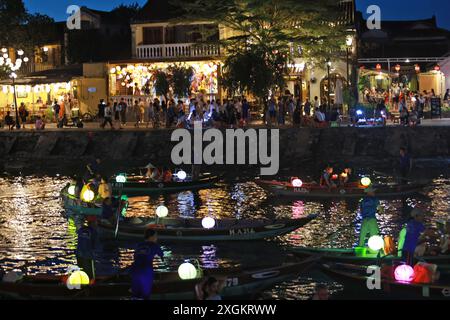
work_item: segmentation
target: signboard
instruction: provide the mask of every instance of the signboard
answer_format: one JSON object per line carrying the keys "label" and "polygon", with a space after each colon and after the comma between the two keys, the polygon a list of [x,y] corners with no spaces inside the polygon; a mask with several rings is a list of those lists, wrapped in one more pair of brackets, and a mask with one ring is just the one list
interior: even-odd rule
{"label": "signboard", "polygon": [[439,98],[431,98],[431,119],[434,119],[432,118],[437,117],[442,118],[441,103],[441,99]]}
{"label": "signboard", "polygon": [[89,87],[88,90],[89,93],[96,93],[97,92],[97,88],[95,87]]}

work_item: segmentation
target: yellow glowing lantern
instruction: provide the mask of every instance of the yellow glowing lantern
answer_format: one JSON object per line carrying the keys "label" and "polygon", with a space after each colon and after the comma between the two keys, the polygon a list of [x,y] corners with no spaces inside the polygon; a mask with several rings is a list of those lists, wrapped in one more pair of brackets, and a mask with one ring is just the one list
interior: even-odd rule
{"label": "yellow glowing lantern", "polygon": [[95,197],[95,193],[91,190],[88,189],[84,191],[82,195],[82,200],[86,202],[91,202],[93,201]]}
{"label": "yellow glowing lantern", "polygon": [[183,280],[192,280],[197,278],[197,270],[193,264],[187,262],[180,265],[180,266],[178,270],[179,277]]}
{"label": "yellow glowing lantern", "polygon": [[371,179],[367,177],[365,177],[361,179],[361,185],[365,187],[369,187],[372,183]]}
{"label": "yellow glowing lantern", "polygon": [[90,284],[90,280],[88,275],[84,272],[80,270],[77,270],[72,273],[69,277],[66,284],[69,289],[75,289],[79,288],[84,285],[88,285]]}

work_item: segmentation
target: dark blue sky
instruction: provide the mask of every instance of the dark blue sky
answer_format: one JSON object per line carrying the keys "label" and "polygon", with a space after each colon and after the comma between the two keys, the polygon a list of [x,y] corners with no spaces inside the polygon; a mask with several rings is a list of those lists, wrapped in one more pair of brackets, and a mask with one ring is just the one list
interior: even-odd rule
{"label": "dark blue sky", "polygon": [[[368,6],[374,4],[379,5],[382,11],[382,20],[396,20],[430,18],[434,13],[437,17],[439,25],[450,30],[450,0],[356,0],[358,9],[364,12]],[[49,15],[59,21],[66,20],[66,10],[69,5],[75,4],[80,6],[84,5],[99,10],[109,10],[123,3],[127,4],[137,2],[142,5],[147,0],[23,0],[30,12],[37,12]]]}

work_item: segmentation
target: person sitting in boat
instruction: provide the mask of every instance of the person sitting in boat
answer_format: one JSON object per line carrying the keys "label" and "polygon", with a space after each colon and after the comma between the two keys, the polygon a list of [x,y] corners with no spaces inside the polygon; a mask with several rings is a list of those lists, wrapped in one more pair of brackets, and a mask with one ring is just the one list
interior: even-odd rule
{"label": "person sitting in boat", "polygon": [[341,174],[340,174],[339,178],[340,186],[344,187],[345,186],[346,186],[352,182],[352,173],[353,173],[351,168],[345,168]]}
{"label": "person sitting in boat", "polygon": [[334,170],[332,166],[327,166],[321,176],[320,184],[322,187],[335,188],[336,186],[336,185],[332,180],[332,178]]}
{"label": "person sitting in boat", "polygon": [[162,249],[157,243],[157,234],[155,230],[151,229],[146,229],[144,237],[145,241],[137,245],[134,255],[134,261],[131,267],[132,287],[132,292],[133,298],[139,299],[150,300],[153,284],[154,277],[153,262],[154,258],[158,255],[164,262],[164,255]]}
{"label": "person sitting in boat", "polygon": [[398,249],[402,251],[402,260],[412,266],[414,265],[414,259],[418,245],[424,242],[424,237],[430,235],[434,233],[431,229],[426,228],[423,223],[425,214],[422,210],[418,208],[414,208],[411,213],[412,219],[407,223],[406,228],[406,234],[404,240],[403,246],[398,248]]}
{"label": "person sitting in boat", "polygon": [[111,221],[114,217],[114,212],[112,200],[109,196],[108,198],[105,198],[102,205],[102,213],[101,215],[102,219],[108,220]]}
{"label": "person sitting in boat", "polygon": [[198,298],[199,300],[210,301],[222,301],[222,297],[220,296],[220,292],[222,291],[225,286],[226,281],[222,280],[218,280],[218,279],[214,277],[210,277],[205,280],[205,281],[201,283],[200,288],[201,286],[201,292],[197,292]]}
{"label": "person sitting in boat", "polygon": [[98,190],[98,196],[100,200],[103,200],[108,198],[112,198],[112,187],[107,178],[103,177],[101,180]]}
{"label": "person sitting in boat", "polygon": [[88,275],[91,280],[95,279],[95,271],[94,258],[93,256],[96,243],[97,236],[96,229],[96,217],[87,217],[84,224],[77,232],[78,238],[76,254],[77,261],[77,265]]}
{"label": "person sitting in boat", "polygon": [[169,183],[173,181],[173,175],[172,171],[168,168],[166,168],[168,167],[164,168],[163,175],[163,182],[165,183]]}
{"label": "person sitting in boat", "polygon": [[150,181],[155,182],[161,182],[162,178],[162,170],[161,170],[158,168],[154,168],[150,176]]}
{"label": "person sitting in boat", "polygon": [[319,284],[317,285],[316,285],[314,294],[311,298],[311,300],[324,301],[329,300],[329,291],[328,286],[327,286],[324,284]]}
{"label": "person sitting in boat", "polygon": [[379,235],[379,229],[377,220],[376,216],[380,203],[379,199],[376,196],[376,190],[372,187],[368,187],[370,188],[365,189],[366,196],[362,200],[360,206],[361,213],[362,219],[361,230],[360,234],[359,247],[366,247],[366,240],[375,235]]}

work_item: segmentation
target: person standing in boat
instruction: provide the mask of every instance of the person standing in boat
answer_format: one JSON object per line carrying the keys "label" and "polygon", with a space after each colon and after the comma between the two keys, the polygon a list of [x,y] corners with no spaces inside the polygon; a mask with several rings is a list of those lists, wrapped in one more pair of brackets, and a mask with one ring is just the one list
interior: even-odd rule
{"label": "person standing in boat", "polygon": [[89,180],[95,177],[99,174],[100,174],[101,168],[101,160],[97,158],[96,160],[90,163],[86,166],[85,183],[89,182]]}
{"label": "person standing in boat", "polygon": [[419,244],[424,242],[424,237],[435,234],[431,229],[427,229],[424,225],[424,219],[425,213],[420,209],[416,208],[412,210],[411,215],[412,219],[407,223],[406,228],[406,233],[403,246],[398,248],[398,249],[402,251],[402,260],[408,264],[412,266],[414,265],[414,259],[417,248]]}
{"label": "person standing in boat", "polygon": [[400,147],[399,169],[400,173],[401,181],[403,183],[405,182],[412,171],[413,167],[413,163],[412,159],[409,155],[406,148],[402,147],[401,149]]}
{"label": "person standing in boat", "polygon": [[144,236],[145,241],[139,244],[136,249],[134,255],[134,261],[131,268],[132,286],[132,292],[133,298],[149,300],[151,296],[154,278],[153,261],[157,254],[164,262],[164,255],[162,249],[157,243],[157,234],[155,230],[147,229]]}
{"label": "person standing in boat", "polygon": [[359,247],[366,247],[366,240],[375,235],[379,235],[379,229],[377,220],[376,216],[380,203],[379,199],[376,196],[376,190],[372,187],[368,187],[370,188],[365,189],[366,196],[362,200],[360,207],[362,218],[361,230],[360,234]]}
{"label": "person standing in boat", "polygon": [[96,219],[95,217],[89,217],[85,220],[85,224],[77,231],[78,238],[76,254],[77,261],[77,265],[88,275],[91,280],[96,278],[95,277],[94,252],[96,241],[97,234],[95,229]]}

